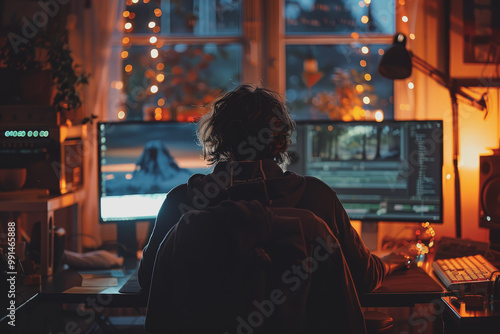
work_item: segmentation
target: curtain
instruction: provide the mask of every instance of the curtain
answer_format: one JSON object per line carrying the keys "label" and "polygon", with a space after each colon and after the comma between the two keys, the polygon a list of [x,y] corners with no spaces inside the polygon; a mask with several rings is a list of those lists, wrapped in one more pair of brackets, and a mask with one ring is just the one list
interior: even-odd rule
{"label": "curtain", "polygon": [[[90,73],[89,84],[83,88],[83,102],[85,116],[96,115],[98,120],[106,120],[108,113],[108,95],[110,88],[110,68],[116,65],[117,60],[112,55],[113,41],[121,41],[120,18],[125,6],[125,1],[119,0],[88,0],[84,1],[73,1],[67,24],[69,33],[69,44],[74,59],[74,63],[81,64],[85,72]],[[79,232],[83,234],[82,242],[83,247],[93,248],[101,244],[101,235],[98,214],[97,150],[96,135],[97,128],[95,122],[87,125],[84,146],[84,183],[85,199],[83,209],[83,221]]]}

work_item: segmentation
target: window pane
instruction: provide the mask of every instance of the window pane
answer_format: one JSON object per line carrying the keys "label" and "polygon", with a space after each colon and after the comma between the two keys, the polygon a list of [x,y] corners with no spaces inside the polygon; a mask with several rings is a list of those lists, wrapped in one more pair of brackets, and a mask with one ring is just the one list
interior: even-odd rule
{"label": "window pane", "polygon": [[[217,0],[213,1],[199,0],[154,0],[147,3],[139,2],[136,4],[129,2],[126,10],[132,13],[132,17],[128,16],[124,21],[132,23],[133,28],[127,32],[133,33],[158,33],[162,35],[216,36],[241,35],[241,19],[242,9],[241,0]],[[150,22],[155,22],[152,27],[149,26]]]}
{"label": "window pane", "polygon": [[395,5],[394,0],[285,0],[285,10],[286,34],[336,33],[340,34],[345,33],[350,34],[351,32],[393,34],[395,33]]}
{"label": "window pane", "polygon": [[240,82],[241,74],[241,46],[236,44],[218,45],[214,44],[196,45],[189,45],[178,44],[161,47],[157,58],[151,58],[151,48],[147,46],[133,46],[128,49],[129,54],[123,63],[124,68],[123,73],[125,91],[127,95],[127,119],[162,120],[169,120],[190,121],[202,112],[200,107],[210,102],[220,91],[233,89]]}
{"label": "window pane", "polygon": [[286,96],[293,102],[292,113],[296,119],[329,119],[351,120],[374,119],[376,111],[382,111],[385,119],[393,119],[393,82],[380,76],[377,71],[380,54],[387,45],[378,45],[356,46],[348,44],[340,45],[317,45],[313,46],[301,45],[287,45],[286,50]]}

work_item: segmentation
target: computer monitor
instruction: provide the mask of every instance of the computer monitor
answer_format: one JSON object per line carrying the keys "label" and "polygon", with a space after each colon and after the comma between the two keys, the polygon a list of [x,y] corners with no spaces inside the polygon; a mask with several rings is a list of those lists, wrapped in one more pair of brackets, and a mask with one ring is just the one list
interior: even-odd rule
{"label": "computer monitor", "polygon": [[99,214],[101,223],[113,223],[145,221],[153,221],[157,214],[168,192],[177,185],[185,183],[192,174],[199,173],[206,174],[211,171],[210,167],[203,159],[201,155],[201,148],[197,143],[195,134],[196,124],[190,123],[162,122],[106,122],[98,124],[99,196]]}
{"label": "computer monitor", "polygon": [[428,222],[443,223],[442,191],[443,139],[443,121],[403,121],[361,122],[308,121],[298,123],[296,135],[301,140],[294,140],[290,150],[296,161],[289,165],[287,169],[298,173],[317,177],[335,190],[351,220],[372,221]]}

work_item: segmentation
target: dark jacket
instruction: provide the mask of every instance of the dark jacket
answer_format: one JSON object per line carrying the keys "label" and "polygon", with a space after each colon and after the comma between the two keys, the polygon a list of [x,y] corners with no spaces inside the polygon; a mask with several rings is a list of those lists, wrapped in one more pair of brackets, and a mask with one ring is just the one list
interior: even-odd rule
{"label": "dark jacket", "polygon": [[202,210],[193,210],[183,215],[160,245],[155,261],[146,317],[146,328],[148,332],[185,334],[198,333],[216,334],[229,333],[252,333],[257,334],[280,333],[296,334],[365,333],[364,319],[350,272],[338,242],[326,223],[308,210],[264,206],[260,201],[224,201],[219,205]]}
{"label": "dark jacket", "polygon": [[353,227],[344,209],[335,192],[327,185],[317,178],[299,175],[292,172],[284,172],[273,160],[260,160],[243,162],[222,162],[217,164],[212,173],[205,175],[197,174],[192,176],[187,183],[178,186],[169,192],[158,214],[152,234],[148,244],[144,249],[138,272],[138,276],[141,287],[145,290],[149,290],[156,254],[161,243],[169,231],[179,220],[183,213],[193,210],[200,210],[217,205],[224,200],[238,201],[243,200],[259,200],[272,207],[291,207],[309,210],[319,217],[326,223],[340,243],[343,253],[348,265],[358,292],[370,291],[380,286],[385,276],[385,270],[381,260],[370,253]]}

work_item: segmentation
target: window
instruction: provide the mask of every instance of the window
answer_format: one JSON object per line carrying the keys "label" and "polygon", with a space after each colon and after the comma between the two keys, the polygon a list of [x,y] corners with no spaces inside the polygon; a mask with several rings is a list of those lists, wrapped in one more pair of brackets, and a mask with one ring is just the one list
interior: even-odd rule
{"label": "window", "polygon": [[[292,103],[292,114],[297,119],[335,119],[346,120],[373,119],[378,115],[389,119],[393,118],[393,83],[377,74],[376,68],[383,50],[391,43],[395,30],[395,0],[276,0],[270,1],[250,0],[128,0],[123,16],[124,35],[121,42],[122,80],[116,88],[122,88],[126,99],[122,102],[120,118],[131,120],[170,120],[191,121],[203,112],[202,106],[208,104],[219,92],[230,90],[242,82],[258,82],[284,93]],[[280,85],[268,85],[277,77],[284,83]],[[281,57],[273,56],[273,48],[280,48]],[[279,66],[272,65],[279,58]]]}

